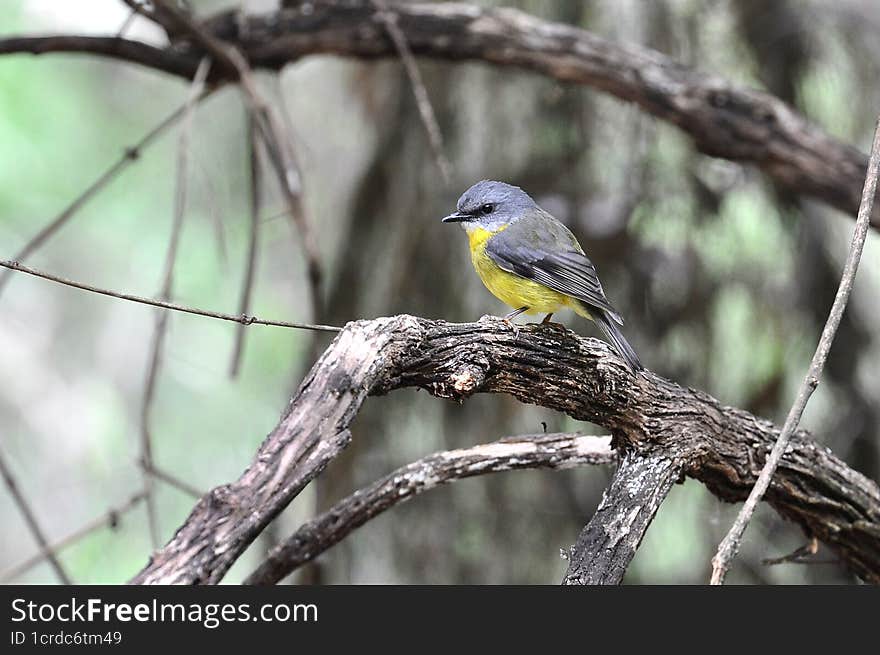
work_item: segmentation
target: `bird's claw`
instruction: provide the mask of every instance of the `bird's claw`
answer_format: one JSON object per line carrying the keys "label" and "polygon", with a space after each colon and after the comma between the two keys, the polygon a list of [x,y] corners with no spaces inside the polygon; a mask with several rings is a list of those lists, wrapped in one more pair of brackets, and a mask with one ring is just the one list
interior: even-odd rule
{"label": "bird's claw", "polygon": [[519,326],[515,324],[512,320],[507,318],[502,318],[503,322],[511,329],[514,335],[514,341],[518,340],[520,334],[520,330]]}
{"label": "bird's claw", "polygon": [[566,331],[567,329],[563,324],[556,322],[551,321],[541,322],[541,326],[545,326],[553,330],[560,331]]}

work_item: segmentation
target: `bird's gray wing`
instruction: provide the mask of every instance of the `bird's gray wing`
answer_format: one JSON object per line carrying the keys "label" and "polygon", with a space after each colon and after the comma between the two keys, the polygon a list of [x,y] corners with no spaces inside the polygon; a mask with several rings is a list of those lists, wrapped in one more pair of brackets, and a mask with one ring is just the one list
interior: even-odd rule
{"label": "bird's gray wing", "polygon": [[492,260],[504,270],[545,285],[550,288],[580,300],[588,306],[604,310],[616,322],[622,325],[624,321],[606,298],[597,275],[595,267],[583,252],[575,238],[567,228],[547,213],[542,221],[519,220],[514,222],[487,241],[486,252]]}

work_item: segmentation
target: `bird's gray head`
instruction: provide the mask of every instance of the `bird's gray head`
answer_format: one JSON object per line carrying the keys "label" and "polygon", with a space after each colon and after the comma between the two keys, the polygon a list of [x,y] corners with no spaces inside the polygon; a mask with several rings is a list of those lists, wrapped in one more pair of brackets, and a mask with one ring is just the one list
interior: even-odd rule
{"label": "bird's gray head", "polygon": [[473,185],[458,200],[456,212],[444,218],[442,222],[459,222],[468,231],[479,228],[494,232],[524,215],[527,211],[537,206],[531,197],[518,187],[496,181],[484,180]]}

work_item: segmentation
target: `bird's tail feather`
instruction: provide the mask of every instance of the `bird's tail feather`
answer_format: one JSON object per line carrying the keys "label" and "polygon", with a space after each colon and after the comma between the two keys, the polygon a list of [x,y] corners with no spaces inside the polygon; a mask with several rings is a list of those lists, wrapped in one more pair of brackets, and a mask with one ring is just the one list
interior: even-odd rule
{"label": "bird's tail feather", "polygon": [[616,352],[627,364],[634,373],[644,369],[636,353],[624,336],[615,322],[602,310],[591,308],[590,312],[594,321],[599,327],[610,342]]}

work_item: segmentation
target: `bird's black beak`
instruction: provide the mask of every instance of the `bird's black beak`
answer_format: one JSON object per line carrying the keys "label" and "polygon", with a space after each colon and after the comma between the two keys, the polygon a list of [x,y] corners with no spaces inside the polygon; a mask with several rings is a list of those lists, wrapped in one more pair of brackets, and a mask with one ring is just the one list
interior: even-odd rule
{"label": "bird's black beak", "polygon": [[442,222],[446,223],[459,222],[465,222],[471,220],[472,216],[460,212],[456,212],[443,218]]}

